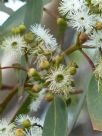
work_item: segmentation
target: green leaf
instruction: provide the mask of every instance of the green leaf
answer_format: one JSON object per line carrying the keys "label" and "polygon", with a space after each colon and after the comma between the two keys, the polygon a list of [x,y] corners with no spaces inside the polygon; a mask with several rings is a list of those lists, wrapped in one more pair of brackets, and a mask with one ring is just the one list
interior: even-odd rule
{"label": "green leaf", "polygon": [[[21,70],[19,72],[18,78],[19,84],[18,93],[20,97],[23,93],[24,91],[24,84],[26,80],[27,77],[27,73],[25,71]],[[27,66],[27,62],[25,56],[22,56],[21,58],[21,62],[20,63],[22,67],[26,68]]]}
{"label": "green leaf", "polygon": [[[24,84],[27,76],[27,73],[25,71],[21,70],[19,72],[19,81],[20,85]],[[25,56],[22,56],[21,59],[20,63],[22,67],[26,68],[27,66],[27,62]]]}
{"label": "green leaf", "polygon": [[88,94],[87,97],[87,101],[88,109],[91,120],[93,127],[94,130],[102,131],[102,91],[101,93],[102,90],[99,91],[101,92],[98,92],[98,84],[95,78],[95,77],[94,75],[90,83],[89,88]]}
{"label": "green leaf", "polygon": [[41,19],[42,14],[43,4],[42,0],[28,0],[26,5],[26,9],[25,20],[24,21],[26,26],[29,28],[29,26],[35,23],[39,23]]}
{"label": "green leaf", "polygon": [[43,0],[43,5],[44,5],[51,1],[52,0]]}
{"label": "green leaf", "polygon": [[65,104],[63,100],[62,99],[57,97],[58,98],[54,98],[54,100],[51,105],[48,111],[46,116],[45,121],[44,127],[43,134],[42,136],[66,136],[67,130],[67,125],[68,117],[67,119],[68,114],[67,113],[67,109]]}
{"label": "green leaf", "polygon": [[11,15],[2,26],[1,28],[0,26],[0,34],[6,34],[8,30],[9,32],[13,26],[16,26],[24,22],[25,10],[25,5]]}
{"label": "green leaf", "polygon": [[0,2],[0,11],[4,12],[10,15],[14,12],[13,11],[11,8],[6,7],[4,3]]}

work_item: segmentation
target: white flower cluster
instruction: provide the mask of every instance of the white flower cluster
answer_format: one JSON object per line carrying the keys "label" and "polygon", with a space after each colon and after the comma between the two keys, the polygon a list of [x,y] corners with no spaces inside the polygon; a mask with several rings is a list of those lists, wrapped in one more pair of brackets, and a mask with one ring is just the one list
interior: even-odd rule
{"label": "white flower cluster", "polygon": [[[95,27],[98,20],[99,19],[96,14],[93,14],[90,9],[87,5],[87,2],[84,0],[62,0],[61,4],[60,2],[59,12],[64,16],[65,16],[68,21],[68,25],[72,26],[73,28],[79,32],[82,32],[91,33],[91,32],[94,28]],[[99,2],[100,1],[99,0],[93,0],[95,4],[95,2],[98,1],[98,2],[96,4],[98,3],[102,3],[102,2]]]}
{"label": "white flower cluster", "polygon": [[[65,18],[68,23],[68,25],[75,29],[79,34],[86,34],[88,38],[88,39],[83,42],[82,45],[83,46],[95,47],[95,49],[92,53],[92,49],[91,51],[86,51],[86,48],[85,50],[92,59],[95,58],[92,54],[98,56],[96,53],[98,50],[98,48],[102,48],[102,0],[91,0],[89,4],[87,0],[62,0],[60,3],[59,11],[61,15]],[[99,88],[101,87],[102,90],[102,58],[98,63],[95,69],[94,73],[98,82],[98,90],[100,90]],[[96,63],[96,59],[92,60]],[[94,7],[94,9],[90,8],[93,7]],[[96,12],[97,9],[97,14]],[[102,53],[101,54],[102,56]]]}
{"label": "white flower cluster", "polygon": [[30,117],[29,115],[24,115],[20,114],[16,119],[14,123],[10,123],[6,120],[8,119],[4,119],[0,120],[0,136],[42,136],[42,123],[39,119],[34,117]]}
{"label": "white flower cluster", "polygon": [[[39,109],[40,105],[46,94],[46,90],[47,90],[54,94],[60,94],[65,96],[69,95],[69,91],[72,90],[72,85],[73,78],[69,71],[67,66],[61,65],[60,62],[58,67],[57,64],[57,60],[54,59],[58,56],[60,57],[59,51],[61,53],[60,47],[59,47],[56,39],[51,33],[50,35],[50,30],[45,28],[45,26],[41,26],[40,24],[35,24],[30,27],[30,32],[18,33],[18,27],[15,29],[13,29],[14,32],[15,33],[10,36],[4,39],[1,47],[7,52],[8,52],[13,55],[17,54],[21,57],[23,55],[25,55],[26,58],[30,58],[28,60],[28,63],[35,66],[35,70],[33,71],[37,71],[34,73],[37,74],[30,77],[29,76],[30,75],[32,75],[32,71],[29,75],[28,73],[29,80],[29,81],[26,82],[30,82],[32,85],[33,86],[37,84],[39,85],[42,84],[49,84],[45,87],[44,85],[41,89],[42,90],[37,89],[40,87],[35,87],[37,91],[34,95],[38,93],[38,97],[35,96],[35,102],[33,98],[33,100],[31,104],[30,105],[30,111],[34,111],[35,112]],[[24,25],[22,26],[21,24],[20,28],[23,28],[25,31],[25,27]],[[29,62],[31,60],[33,60],[33,58],[35,59],[33,63],[32,62]],[[19,122],[18,122],[19,124],[21,123]],[[33,120],[32,118],[32,120],[31,123]]]}

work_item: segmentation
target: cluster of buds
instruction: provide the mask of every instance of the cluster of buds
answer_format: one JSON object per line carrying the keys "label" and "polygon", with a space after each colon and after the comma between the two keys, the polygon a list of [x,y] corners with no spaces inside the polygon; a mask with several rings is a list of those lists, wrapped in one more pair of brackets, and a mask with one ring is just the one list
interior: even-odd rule
{"label": "cluster of buds", "polygon": [[[75,64],[67,65],[66,66],[63,62],[64,58],[65,58],[61,50],[61,48],[56,39],[51,33],[50,35],[50,30],[38,24],[31,26],[28,31],[25,25],[21,23],[21,25],[13,27],[10,33],[10,36],[6,38],[2,41],[1,48],[5,51],[9,52],[10,50],[10,55],[14,55],[17,53],[20,58],[20,60],[23,55],[26,59],[27,63],[27,66],[29,63],[29,65],[26,69],[28,75],[26,80],[25,81],[25,90],[33,97],[32,102],[30,106],[29,107],[31,111],[37,111],[39,107],[42,100],[44,99],[50,103],[53,99],[55,95],[59,95],[65,99],[69,98],[70,93],[74,88],[75,87],[74,78],[73,78],[77,71],[77,68]],[[64,32],[67,26],[67,24],[65,20],[61,18],[58,18],[57,23],[63,32]],[[22,67],[21,64],[18,64],[17,67]],[[28,125],[30,121],[26,121],[26,125]]]}

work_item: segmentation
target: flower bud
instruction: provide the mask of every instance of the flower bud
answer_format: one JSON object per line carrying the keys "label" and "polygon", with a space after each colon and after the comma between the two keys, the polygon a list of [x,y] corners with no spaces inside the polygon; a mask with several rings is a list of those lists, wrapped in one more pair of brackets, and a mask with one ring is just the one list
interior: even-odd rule
{"label": "flower bud", "polygon": [[28,71],[28,76],[31,77],[37,74],[37,72],[34,68],[30,68]]}
{"label": "flower bud", "polygon": [[96,24],[96,28],[97,30],[101,30],[102,28],[102,22],[97,22]]}
{"label": "flower bud", "polygon": [[74,62],[72,62],[71,65],[73,67],[78,68],[78,65]]}
{"label": "flower bud", "polygon": [[23,129],[16,129],[15,134],[15,136],[25,136]]}
{"label": "flower bud", "polygon": [[78,70],[74,67],[70,67],[69,70],[71,75],[75,75],[77,71]]}
{"label": "flower bud", "polygon": [[25,34],[24,38],[27,43],[31,43],[32,42],[34,38],[32,33],[30,32]]}
{"label": "flower bud", "polygon": [[20,30],[19,27],[13,27],[11,31],[13,35],[14,34],[20,34]]}
{"label": "flower bud", "polygon": [[59,64],[63,61],[64,57],[60,55],[57,55],[55,59],[57,65],[58,64]]}
{"label": "flower bud", "polygon": [[57,19],[57,23],[59,26],[63,26],[67,27],[67,23],[65,19],[61,18],[59,18]]}
{"label": "flower bud", "polygon": [[49,61],[46,60],[42,61],[39,65],[39,66],[41,69],[45,69],[49,68],[50,64]]}
{"label": "flower bud", "polygon": [[21,33],[24,33],[26,30],[26,26],[23,24],[22,23],[19,27]]}
{"label": "flower bud", "polygon": [[52,101],[54,97],[52,93],[48,92],[47,93],[45,96],[45,100],[49,102],[51,102]]}
{"label": "flower bud", "polygon": [[41,86],[39,84],[35,84],[32,88],[32,91],[36,93],[37,93],[41,90]]}
{"label": "flower bud", "polygon": [[25,128],[29,128],[31,125],[31,123],[28,118],[27,120],[23,121],[23,127]]}
{"label": "flower bud", "polygon": [[85,33],[81,33],[79,37],[79,40],[81,44],[82,44],[88,40],[89,38],[87,34]]}
{"label": "flower bud", "polygon": [[67,24],[66,20],[63,19],[63,18],[59,18],[58,17],[57,22],[59,29],[58,28],[60,36],[63,34],[64,34],[64,33],[67,28]]}

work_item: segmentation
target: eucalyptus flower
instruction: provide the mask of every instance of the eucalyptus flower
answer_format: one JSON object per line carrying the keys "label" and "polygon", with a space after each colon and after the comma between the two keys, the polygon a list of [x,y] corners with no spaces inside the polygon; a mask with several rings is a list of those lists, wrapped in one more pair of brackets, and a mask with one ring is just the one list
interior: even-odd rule
{"label": "eucalyptus flower", "polygon": [[46,82],[50,83],[49,84],[48,88],[49,88],[50,91],[52,91],[52,93],[59,94],[67,96],[68,95],[70,90],[72,90],[72,86],[71,85],[73,81],[72,75],[70,73],[68,69],[69,68],[64,68],[64,66],[62,65],[58,68],[53,69],[55,70],[51,70],[50,74],[48,74],[46,78]]}
{"label": "eucalyptus flower", "polygon": [[16,117],[15,121],[18,126],[29,127],[37,123],[39,123],[39,119],[34,117],[29,117],[31,116],[27,115],[20,114],[20,115]]}
{"label": "eucalyptus flower", "polygon": [[11,133],[15,127],[16,126],[12,123],[9,123],[8,119],[1,119],[0,122],[0,136],[2,134],[6,134],[4,135]]}
{"label": "eucalyptus flower", "polygon": [[74,11],[79,9],[81,7],[86,4],[85,0],[68,0],[70,1],[66,0],[62,0],[60,3],[59,10],[60,14],[64,16],[67,15],[74,10]]}
{"label": "eucalyptus flower", "polygon": [[42,128],[38,126],[34,126],[28,131],[26,131],[26,136],[42,136]]}
{"label": "eucalyptus flower", "polygon": [[46,53],[46,51],[51,52],[55,51],[58,47],[57,41],[56,40],[53,36],[53,35],[50,34],[50,30],[45,28],[45,26],[42,27],[40,24],[35,24],[37,25],[32,25],[30,29],[32,32],[32,34],[33,32],[36,37],[36,40],[40,42],[40,44],[39,44],[41,49],[45,51]]}
{"label": "eucalyptus flower", "polygon": [[2,44],[2,48],[7,52],[8,52],[12,55],[16,55],[16,54],[20,55],[20,56],[24,54],[23,48],[24,49],[26,47],[26,43],[23,38],[22,36],[18,35],[12,35],[14,36],[10,36],[6,38],[5,39]]}
{"label": "eucalyptus flower", "polygon": [[38,69],[41,63],[42,62],[47,60],[47,56],[46,56],[42,54],[39,54],[38,52],[36,59],[34,63],[38,65],[37,66]]}
{"label": "eucalyptus flower", "polygon": [[96,24],[97,20],[97,19],[96,15],[92,14],[90,14],[89,8],[85,6],[84,6],[79,9],[74,11],[73,9],[73,12],[68,15],[67,17],[69,21],[68,20],[69,25],[73,27],[73,28],[79,32],[83,32],[90,33],[92,31]]}

